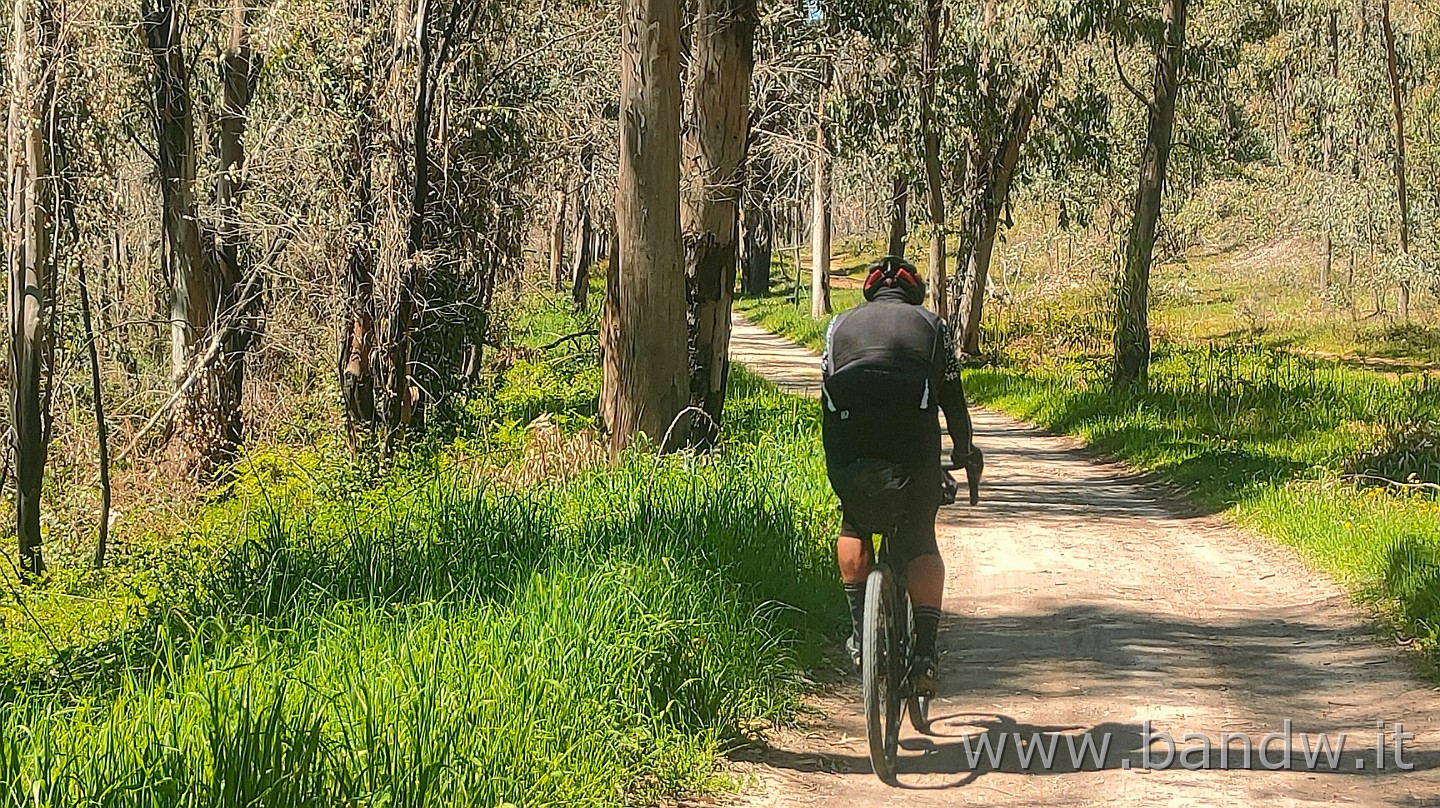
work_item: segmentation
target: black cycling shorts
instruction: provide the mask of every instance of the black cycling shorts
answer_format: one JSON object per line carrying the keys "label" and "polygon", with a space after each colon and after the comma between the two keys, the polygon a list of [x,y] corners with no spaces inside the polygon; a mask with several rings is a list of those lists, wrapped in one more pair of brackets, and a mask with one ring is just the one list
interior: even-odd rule
{"label": "black cycling shorts", "polygon": [[[886,541],[891,543],[888,552],[896,569],[904,570],[913,559],[926,555],[939,555],[936,527],[936,520],[939,504],[937,500],[933,505],[923,509],[911,511],[908,518],[893,535],[887,537]],[[858,524],[845,510],[842,502],[842,519],[840,536],[870,540],[874,534]]]}
{"label": "black cycling shorts", "polygon": [[[889,540],[893,542],[888,551],[895,565],[901,570],[917,556],[938,553],[935,520],[943,497],[942,488],[944,477],[940,458],[942,447],[939,421],[937,412],[903,408],[884,408],[880,412],[852,410],[843,418],[839,412],[826,412],[822,421],[825,453],[832,483],[836,480],[838,470],[862,458],[876,458],[901,466],[909,480],[902,493],[904,518]],[[847,506],[845,493],[837,490],[842,502],[842,536],[864,538],[889,529],[891,525],[879,524],[853,502]]]}

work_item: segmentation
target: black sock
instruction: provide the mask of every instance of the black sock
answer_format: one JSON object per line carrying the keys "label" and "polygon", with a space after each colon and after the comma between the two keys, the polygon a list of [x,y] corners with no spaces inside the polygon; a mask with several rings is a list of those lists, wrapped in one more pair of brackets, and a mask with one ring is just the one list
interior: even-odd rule
{"label": "black sock", "polygon": [[853,583],[845,582],[843,585],[851,616],[852,635],[858,643],[862,637],[862,628],[863,624],[866,586],[865,582]]}
{"label": "black sock", "polygon": [[915,640],[914,655],[919,656],[935,657],[936,640],[941,613],[939,608],[927,606],[913,606],[912,610],[915,627]]}

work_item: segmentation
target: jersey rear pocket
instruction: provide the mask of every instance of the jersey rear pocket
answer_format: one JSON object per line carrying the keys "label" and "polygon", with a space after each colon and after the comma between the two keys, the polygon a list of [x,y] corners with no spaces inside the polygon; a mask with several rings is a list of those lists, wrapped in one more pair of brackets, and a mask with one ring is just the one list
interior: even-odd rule
{"label": "jersey rear pocket", "polygon": [[935,397],[930,388],[929,374],[908,369],[874,365],[851,365],[836,372],[827,379],[823,387],[824,407],[844,420],[854,417],[870,420],[890,415],[906,415],[931,408]]}

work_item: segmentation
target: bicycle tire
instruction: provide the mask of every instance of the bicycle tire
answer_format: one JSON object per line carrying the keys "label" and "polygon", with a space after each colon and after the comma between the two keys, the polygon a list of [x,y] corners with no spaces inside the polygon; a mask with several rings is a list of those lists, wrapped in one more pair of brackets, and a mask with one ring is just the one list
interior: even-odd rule
{"label": "bicycle tire", "polygon": [[900,725],[901,697],[897,670],[900,666],[896,602],[894,595],[894,581],[888,570],[881,567],[872,570],[867,580],[862,645],[862,681],[868,746],[873,769],[881,781],[894,784]]}
{"label": "bicycle tire", "polygon": [[[904,685],[907,692],[906,703],[906,710],[911,726],[917,731],[923,734],[930,734],[929,709],[930,699],[909,693],[909,684],[907,680]],[[914,642],[914,623],[913,606],[906,592],[902,591],[899,596],[905,605],[902,613],[907,617],[902,636],[905,640],[902,657],[907,663],[912,657]],[[908,670],[903,670],[902,675],[908,677]]]}
{"label": "bicycle tire", "polygon": [[930,734],[929,708],[930,698],[912,695],[908,699],[907,711],[911,725],[916,731],[926,735]]}

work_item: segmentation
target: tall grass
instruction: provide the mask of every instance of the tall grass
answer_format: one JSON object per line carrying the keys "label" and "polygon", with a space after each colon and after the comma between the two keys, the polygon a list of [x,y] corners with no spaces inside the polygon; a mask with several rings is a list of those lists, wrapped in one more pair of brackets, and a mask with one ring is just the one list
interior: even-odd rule
{"label": "tall grass", "polygon": [[723,446],[713,456],[659,458],[634,452],[620,463],[519,493],[484,483],[444,463],[418,463],[381,487],[356,489],[275,467],[241,481],[235,500],[213,506],[193,529],[193,551],[163,576],[167,593],[151,617],[103,641],[104,673],[65,679],[62,686],[11,688],[0,700],[0,806],[544,806],[646,804],[662,797],[717,785],[714,757],[750,722],[784,718],[802,690],[802,672],[843,617],[827,549],[835,515],[824,481],[814,409],[736,370]]}

